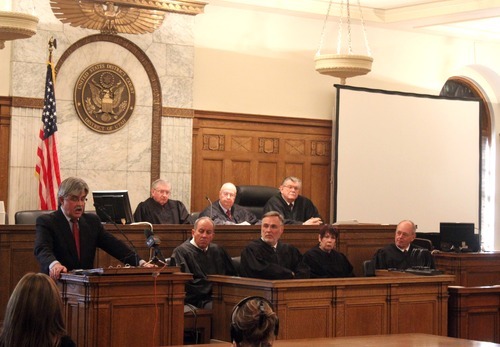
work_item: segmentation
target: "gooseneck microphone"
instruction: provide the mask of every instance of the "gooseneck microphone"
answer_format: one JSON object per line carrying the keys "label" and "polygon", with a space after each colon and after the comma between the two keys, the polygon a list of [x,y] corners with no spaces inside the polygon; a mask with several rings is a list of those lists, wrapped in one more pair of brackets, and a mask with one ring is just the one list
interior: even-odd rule
{"label": "gooseneck microphone", "polygon": [[159,247],[161,240],[156,236],[154,234],[151,227],[151,229],[147,230],[149,229],[144,230],[144,232],[146,239],[146,244],[150,249],[150,258],[149,262],[156,263],[161,263],[162,265],[166,265],[166,259],[163,255]]}
{"label": "gooseneck microphone", "polygon": [[[94,207],[98,210],[106,217],[107,221],[113,224],[114,226],[127,241],[131,247],[136,259],[136,266],[139,266],[140,261],[138,253],[136,248],[134,245],[123,231],[119,228],[117,224],[111,216],[107,213],[106,209],[99,205],[95,203],[94,202]],[[125,263],[125,259],[123,259],[122,262]]]}
{"label": "gooseneck microphone", "polygon": [[213,203],[212,202],[208,196],[207,194],[205,197],[205,198],[210,204],[210,217],[213,221],[213,210],[212,212],[213,206],[212,208]]}

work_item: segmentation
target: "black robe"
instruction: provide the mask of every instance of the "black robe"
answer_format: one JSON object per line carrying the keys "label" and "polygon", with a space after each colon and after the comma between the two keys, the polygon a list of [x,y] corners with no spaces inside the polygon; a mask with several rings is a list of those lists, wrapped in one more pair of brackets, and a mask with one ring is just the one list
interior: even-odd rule
{"label": "black robe", "polygon": [[236,276],[237,274],[231,258],[223,248],[213,243],[210,244],[206,252],[198,248],[190,243],[190,238],[174,249],[172,256],[175,260],[177,266],[180,266],[182,272],[193,274],[193,280],[186,282],[186,295],[185,302],[198,307],[203,307],[204,303],[212,300],[212,284],[208,281],[207,276],[215,274],[220,275]]}
{"label": "black robe", "polygon": [[150,197],[138,205],[134,213],[134,222],[148,222],[154,224],[194,224],[184,204],[180,201],[169,199],[165,205],[163,206]]}
{"label": "black robe", "polygon": [[293,210],[290,210],[287,202],[282,197],[281,193],[272,197],[268,200],[264,207],[263,212],[264,214],[270,211],[276,211],[283,215],[285,220],[285,224],[301,224],[311,218],[316,217],[321,218],[317,208],[314,205],[311,200],[307,198],[300,195],[297,198],[294,203]]}
{"label": "black robe", "polygon": [[217,200],[206,208],[200,213],[199,217],[208,216],[213,220],[216,225],[233,224],[238,224],[243,222],[247,222],[250,224],[255,224],[259,221],[257,217],[249,210],[243,207],[233,203],[231,210],[232,219],[230,220],[220,205],[219,200]]}
{"label": "black robe", "polygon": [[260,238],[250,242],[243,250],[241,254],[241,260],[240,275],[244,277],[248,277],[264,279],[281,279],[304,278],[309,278],[309,267],[303,262],[303,258],[299,250],[293,246],[289,244],[278,242],[276,250]]}
{"label": "black robe", "polygon": [[309,266],[310,270],[311,278],[326,278],[349,277],[353,277],[353,267],[345,255],[335,250],[331,250],[329,253],[320,249],[319,244],[313,248],[307,251],[304,255],[304,262]]}
{"label": "black robe", "polygon": [[395,269],[404,270],[416,266],[426,266],[434,269],[435,267],[434,260],[430,252],[422,248],[412,244],[411,243],[408,252],[403,253],[394,243],[378,250],[373,257],[372,261],[376,269]]}

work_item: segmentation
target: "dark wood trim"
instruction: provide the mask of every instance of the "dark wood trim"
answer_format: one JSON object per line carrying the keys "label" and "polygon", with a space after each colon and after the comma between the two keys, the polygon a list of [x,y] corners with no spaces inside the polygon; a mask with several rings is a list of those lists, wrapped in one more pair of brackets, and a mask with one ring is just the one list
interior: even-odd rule
{"label": "dark wood trim", "polygon": [[4,201],[6,212],[8,209],[9,177],[10,144],[11,130],[11,121],[12,117],[11,113],[12,105],[12,97],[0,97],[0,201]]}
{"label": "dark wood trim", "polygon": [[120,36],[115,35],[97,34],[89,36],[83,38],[74,43],[64,52],[59,60],[55,69],[56,75],[61,67],[68,58],[72,54],[78,49],[87,44],[98,42],[108,42],[116,44],[125,48],[133,54],[143,66],[149,79],[152,91],[152,123],[151,146],[151,183],[160,177],[161,145],[161,128],[162,106],[162,95],[160,79],[153,64],[145,52],[138,46],[132,42]]}

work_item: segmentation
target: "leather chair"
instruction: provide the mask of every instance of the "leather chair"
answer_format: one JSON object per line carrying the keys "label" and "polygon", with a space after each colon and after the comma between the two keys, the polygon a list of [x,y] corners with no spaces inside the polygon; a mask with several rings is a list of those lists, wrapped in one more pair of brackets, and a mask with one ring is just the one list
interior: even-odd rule
{"label": "leather chair", "polygon": [[24,211],[17,211],[15,214],[15,224],[36,224],[36,220],[40,215],[47,214],[55,211],[51,210],[26,210]]}
{"label": "leather chair", "polygon": [[237,194],[235,199],[235,203],[248,209],[255,214],[258,219],[262,219],[263,212],[263,208],[269,199],[273,196],[279,193],[279,189],[274,187],[254,185],[242,185],[237,187]]}
{"label": "leather chair", "polygon": [[363,266],[364,276],[367,277],[371,277],[375,276],[375,268],[374,264],[372,260],[366,260],[363,262]]}
{"label": "leather chair", "polygon": [[432,251],[433,249],[432,241],[428,239],[420,238],[415,238],[412,243],[417,246],[421,247],[428,250],[428,251]]}

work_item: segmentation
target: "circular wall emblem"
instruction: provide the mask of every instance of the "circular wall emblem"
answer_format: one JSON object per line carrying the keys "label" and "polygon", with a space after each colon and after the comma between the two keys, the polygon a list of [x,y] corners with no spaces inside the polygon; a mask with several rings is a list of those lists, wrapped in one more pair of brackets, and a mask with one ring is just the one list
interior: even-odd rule
{"label": "circular wall emblem", "polygon": [[130,117],[135,107],[135,90],[131,79],[125,71],[116,65],[109,63],[99,63],[90,66],[83,71],[76,81],[74,92],[74,101],[76,110],[79,117],[90,129],[100,133],[112,133],[122,128],[126,123]]}

